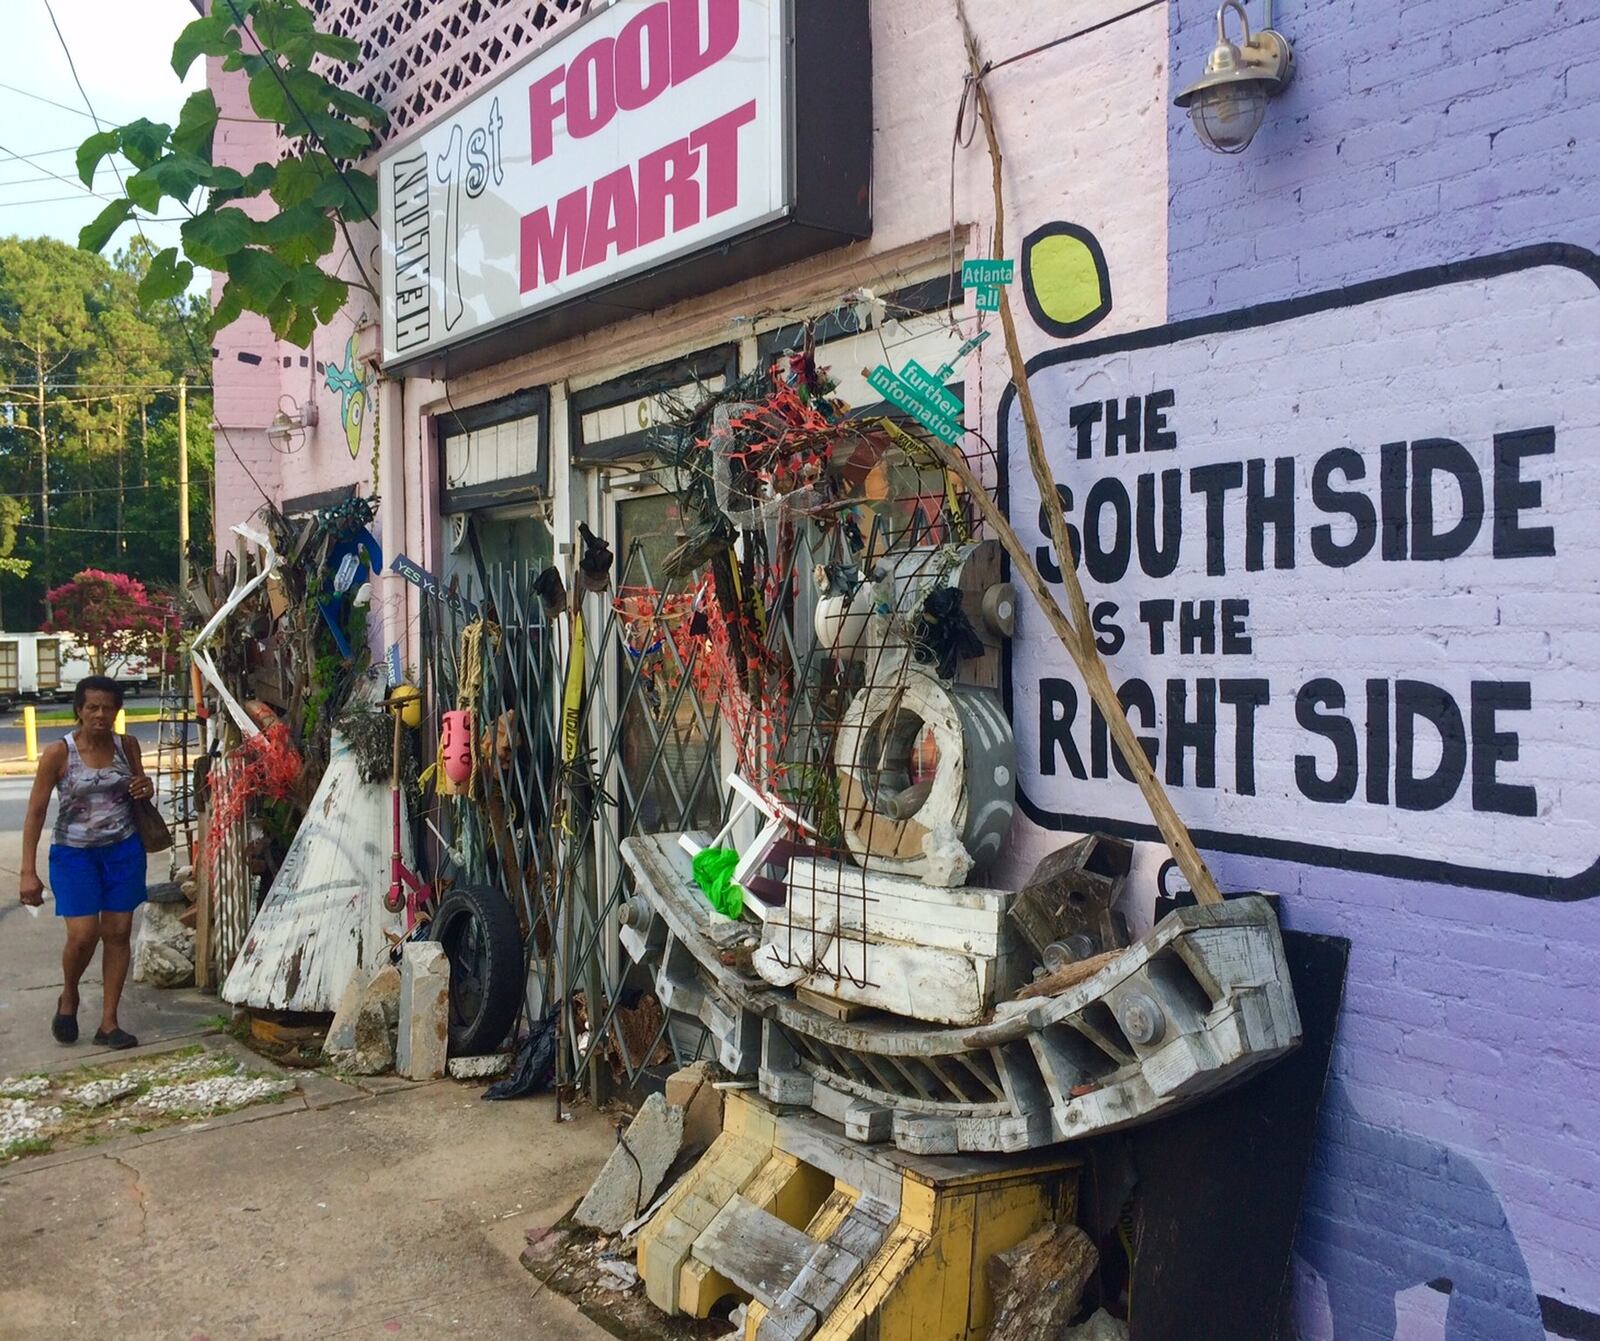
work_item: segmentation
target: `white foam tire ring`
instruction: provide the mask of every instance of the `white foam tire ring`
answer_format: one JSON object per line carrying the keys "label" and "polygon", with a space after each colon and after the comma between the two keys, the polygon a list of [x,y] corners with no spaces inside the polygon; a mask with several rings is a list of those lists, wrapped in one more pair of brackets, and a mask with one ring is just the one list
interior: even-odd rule
{"label": "white foam tire ring", "polygon": [[[978,869],[988,865],[998,855],[1014,814],[1015,741],[1011,726],[994,692],[965,686],[947,686],[926,673],[911,668],[900,683],[870,688],[856,695],[846,710],[838,735],[835,758],[841,785],[841,813],[847,846],[858,861],[872,869],[912,878],[926,878],[928,863],[919,841],[930,831],[947,825],[959,836]],[[927,797],[912,817],[897,822],[874,804],[879,778],[903,770],[904,757],[925,726],[931,730],[939,758]]]}

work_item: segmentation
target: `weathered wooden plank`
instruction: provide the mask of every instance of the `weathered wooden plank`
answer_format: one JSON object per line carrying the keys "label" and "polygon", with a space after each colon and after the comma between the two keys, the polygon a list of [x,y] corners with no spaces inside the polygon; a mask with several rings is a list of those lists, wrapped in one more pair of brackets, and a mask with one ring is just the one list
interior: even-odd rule
{"label": "weathered wooden plank", "polygon": [[865,1013],[870,1007],[854,1003],[843,1001],[807,987],[801,986],[796,988],[796,1000],[800,1003],[840,1021],[850,1021]]}
{"label": "weathered wooden plank", "polygon": [[[810,890],[824,891],[837,890],[859,902],[863,894],[887,908],[898,908],[909,915],[938,916],[941,911],[990,913],[1003,916],[1016,896],[1014,891],[973,886],[937,887],[912,879],[839,863],[823,858],[799,855],[791,862],[788,885],[792,897],[810,897]],[[963,925],[958,919],[950,925]]]}
{"label": "weathered wooden plank", "polygon": [[797,1278],[817,1247],[817,1242],[740,1195],[733,1196],[693,1245],[692,1256],[722,1275],[770,1309],[783,1291]]}
{"label": "weathered wooden plank", "polygon": [[1034,1341],[1038,1338],[1058,1336],[1077,1310],[1085,1286],[1098,1266],[1098,1252],[1086,1233],[1074,1225],[1059,1230],[1047,1225],[1008,1251],[993,1255],[985,1269],[994,1298],[994,1312],[989,1334],[990,1341]]}

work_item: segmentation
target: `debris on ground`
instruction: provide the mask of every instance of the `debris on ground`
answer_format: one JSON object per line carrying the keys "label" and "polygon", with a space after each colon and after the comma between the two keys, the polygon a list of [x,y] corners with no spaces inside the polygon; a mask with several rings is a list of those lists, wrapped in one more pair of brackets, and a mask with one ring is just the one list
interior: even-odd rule
{"label": "debris on ground", "polygon": [[717,1070],[710,1060],[700,1060],[678,1070],[667,1078],[665,1089],[666,1103],[684,1109],[683,1144],[707,1150],[721,1132],[723,1120],[723,1094],[716,1087]]}
{"label": "debris on ground", "polygon": [[1063,1336],[1063,1341],[1128,1341],[1129,1331],[1127,1323],[1100,1309],[1086,1322],[1067,1329]]}
{"label": "debris on ground", "polygon": [[995,1254],[987,1263],[987,1275],[994,1299],[993,1320],[989,1334],[990,1341],[1030,1341],[1039,1337],[1057,1336],[1079,1309],[1083,1290],[1097,1268],[1099,1259],[1094,1243],[1080,1227],[1046,1225],[1008,1251]]}
{"label": "debris on ground", "polygon": [[603,1277],[602,1284],[607,1288],[615,1290],[630,1290],[641,1281],[638,1271],[631,1263],[616,1258],[601,1258],[596,1261],[597,1269]]}
{"label": "debris on ground", "polygon": [[135,981],[166,989],[192,986],[195,980],[195,932],[181,921],[186,906],[179,895],[178,902],[152,900],[147,905],[133,944],[132,957],[132,974]]}
{"label": "debris on ground", "polygon": [[405,943],[401,962],[395,1069],[401,1075],[413,1080],[441,1079],[446,1073],[449,1003],[450,963],[440,943],[428,941]]}
{"label": "debris on ground", "polygon": [[452,1057],[449,1061],[446,1068],[450,1077],[460,1080],[486,1079],[504,1074],[509,1068],[510,1059],[506,1053],[493,1053],[479,1056]]}
{"label": "debris on ground", "polygon": [[402,973],[394,964],[385,963],[373,974],[359,968],[354,972],[341,1000],[324,1042],[324,1058],[340,1070],[355,1075],[380,1075],[394,1067]]}
{"label": "debris on ground", "polygon": [[85,1108],[99,1108],[136,1093],[141,1089],[145,1077],[135,1071],[118,1077],[89,1081],[66,1092],[66,1099]]}
{"label": "debris on ground", "polygon": [[229,1111],[283,1095],[295,1089],[295,1082],[289,1078],[249,1077],[234,1075],[154,1087],[143,1095],[137,1106],[142,1111],[170,1114],[211,1114]]}
{"label": "debris on ground", "polygon": [[669,1105],[661,1094],[652,1094],[641,1107],[575,1212],[575,1220],[581,1225],[607,1233],[616,1233],[649,1204],[662,1180],[676,1158],[683,1143],[684,1109]]}
{"label": "debris on ground", "polygon": [[92,1144],[119,1135],[140,1133],[195,1117],[213,1116],[284,1096],[296,1087],[292,1078],[257,1074],[233,1056],[196,1045],[165,1053],[118,1061],[99,1061],[51,1076],[9,1078],[0,1083],[0,1161],[66,1146]]}
{"label": "debris on ground", "polygon": [[49,1133],[63,1119],[63,1110],[58,1106],[47,1105],[24,1098],[0,1099],[0,1158],[12,1153],[14,1147],[21,1151]]}
{"label": "debris on ground", "polygon": [[524,1036],[516,1051],[510,1074],[485,1090],[481,1097],[486,1100],[510,1100],[542,1092],[554,1080],[558,1017],[556,1011],[550,1011]]}
{"label": "debris on ground", "polygon": [[526,1230],[527,1244],[521,1262],[533,1275],[570,1300],[586,1316],[625,1341],[721,1341],[728,1336],[729,1320],[716,1317],[701,1319],[684,1316],[664,1316],[650,1302],[641,1285],[625,1285],[626,1252],[610,1236],[600,1237],[567,1221],[555,1226],[540,1226]]}

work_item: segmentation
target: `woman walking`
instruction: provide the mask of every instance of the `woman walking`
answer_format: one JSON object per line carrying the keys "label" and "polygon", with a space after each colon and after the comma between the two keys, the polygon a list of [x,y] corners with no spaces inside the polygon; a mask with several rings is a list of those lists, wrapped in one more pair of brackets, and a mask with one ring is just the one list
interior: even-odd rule
{"label": "woman walking", "polygon": [[79,980],[92,962],[97,943],[102,946],[103,1003],[95,1043],[118,1050],[136,1046],[137,1039],[118,1025],[118,1006],[130,963],[130,938],[134,910],[146,899],[146,855],[134,821],[132,801],[151,798],[155,786],[142,767],[138,742],[130,735],[117,735],[113,728],[124,694],[115,679],[93,674],[77,682],[72,703],[78,728],[42,752],[24,823],[20,899],[26,905],[41,906],[44,887],[37,870],[37,852],[52,789],[60,796],[48,871],[58,914],[65,922],[67,939],[63,955],[64,985],[51,1026],[53,1035],[62,1045],[78,1041]]}

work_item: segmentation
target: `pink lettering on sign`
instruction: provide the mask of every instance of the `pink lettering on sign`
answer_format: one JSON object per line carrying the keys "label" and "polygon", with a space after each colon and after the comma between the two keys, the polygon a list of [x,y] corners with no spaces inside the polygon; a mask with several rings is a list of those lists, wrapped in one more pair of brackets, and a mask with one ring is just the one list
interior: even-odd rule
{"label": "pink lettering on sign", "polygon": [[[740,22],[739,0],[669,0],[671,13],[672,85],[678,86],[727,56],[737,42]],[[702,28],[702,4],[706,23]]]}
{"label": "pink lettering on sign", "polygon": [[599,265],[736,207],[739,200],[739,131],[756,120],[757,104],[752,100],[627,166],[606,174],[589,187],[582,187],[521,218],[520,285],[523,294]]}
{"label": "pink lettering on sign", "polygon": [[698,223],[701,217],[700,186],[695,174],[700,158],[685,138],[644,156],[640,161],[638,171],[639,245],[659,240],[669,232],[668,203],[672,206],[670,231],[681,231]]}
{"label": "pink lettering on sign", "polygon": [[602,177],[592,186],[583,264],[585,269],[604,263],[613,252],[622,256],[638,246],[638,220],[633,168],[624,167]]}
{"label": "pink lettering on sign", "polygon": [[530,160],[535,165],[554,154],[556,127],[562,120],[570,137],[581,140],[608,126],[619,110],[638,111],[671,87],[677,87],[726,58],[736,46],[740,31],[740,0],[659,0],[631,19],[617,38],[603,37],[582,49],[569,63],[543,74],[529,86]]}
{"label": "pink lettering on sign", "polygon": [[671,82],[669,6],[656,3],[640,13],[626,25],[617,38],[615,50],[615,84],[617,106],[623,110],[638,110],[652,101],[669,87]]}
{"label": "pink lettering on sign", "polygon": [[611,121],[616,113],[614,66],[614,40],[605,37],[584,50],[569,67],[566,84],[566,94],[568,127],[574,138],[585,138],[601,129]]}

